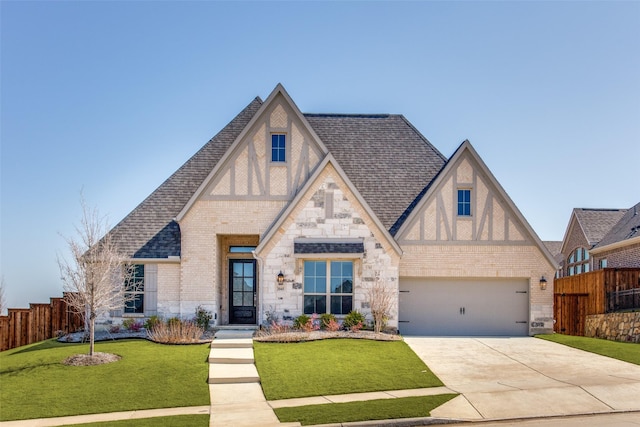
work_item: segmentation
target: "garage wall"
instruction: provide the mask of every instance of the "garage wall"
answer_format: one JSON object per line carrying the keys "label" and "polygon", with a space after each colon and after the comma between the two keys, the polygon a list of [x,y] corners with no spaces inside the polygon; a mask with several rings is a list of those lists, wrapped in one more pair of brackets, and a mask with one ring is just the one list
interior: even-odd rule
{"label": "garage wall", "polygon": [[[529,312],[528,335],[553,332],[553,268],[535,245],[507,245],[503,244],[485,245],[467,245],[459,244],[403,245],[402,248],[404,252],[400,262],[400,277],[439,278],[480,278],[503,279],[527,279],[531,285],[529,291]],[[548,281],[546,290],[539,290],[539,280],[543,275]]]}

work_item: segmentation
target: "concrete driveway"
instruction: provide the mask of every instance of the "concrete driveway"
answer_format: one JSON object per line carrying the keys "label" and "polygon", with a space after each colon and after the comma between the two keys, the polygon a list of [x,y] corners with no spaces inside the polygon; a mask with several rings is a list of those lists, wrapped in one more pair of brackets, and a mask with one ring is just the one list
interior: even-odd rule
{"label": "concrete driveway", "polygon": [[405,337],[405,341],[444,383],[448,387],[462,395],[431,412],[432,416],[465,420],[502,419],[601,413],[621,411],[640,411],[640,366],[571,348],[558,344],[530,337],[507,338]]}

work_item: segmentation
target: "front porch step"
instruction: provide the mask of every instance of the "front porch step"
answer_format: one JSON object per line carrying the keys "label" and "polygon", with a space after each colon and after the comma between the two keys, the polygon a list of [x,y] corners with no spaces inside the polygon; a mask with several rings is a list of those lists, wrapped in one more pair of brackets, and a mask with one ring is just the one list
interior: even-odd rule
{"label": "front porch step", "polygon": [[209,366],[209,384],[223,384],[246,383],[259,383],[260,379],[256,368],[254,364],[227,364],[211,363]]}
{"label": "front porch step", "polygon": [[215,339],[226,339],[247,338],[252,338],[254,334],[257,329],[223,329],[217,331],[214,336]]}
{"label": "front porch step", "polygon": [[210,350],[209,363],[226,364],[254,364],[254,353],[252,348],[245,347],[243,348],[221,348],[217,347]]}
{"label": "front porch step", "polygon": [[247,348],[253,348],[253,340],[250,338],[223,338],[219,339],[214,339],[211,343],[211,349],[220,348],[232,349]]}

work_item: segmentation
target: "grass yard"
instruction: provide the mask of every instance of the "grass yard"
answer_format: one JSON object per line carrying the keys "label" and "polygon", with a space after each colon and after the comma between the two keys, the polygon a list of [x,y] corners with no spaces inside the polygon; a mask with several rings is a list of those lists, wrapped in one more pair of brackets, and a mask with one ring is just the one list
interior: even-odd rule
{"label": "grass yard", "polygon": [[536,337],[542,339],[558,343],[586,351],[606,356],[635,364],[640,365],[640,344],[636,343],[628,343],[612,341],[603,339],[557,334],[550,334],[548,335],[537,335]]}
{"label": "grass yard", "polygon": [[116,421],[82,424],[76,425],[76,427],[155,427],[159,426],[166,427],[209,427],[209,415],[183,415],[181,416],[161,417]]}
{"label": "grass yard", "polygon": [[303,425],[323,424],[362,421],[403,418],[426,417],[430,416],[430,411],[456,396],[456,394],[443,394],[443,395],[389,399],[334,404],[314,405],[274,409],[281,422],[299,422]]}
{"label": "grass yard", "polygon": [[143,340],[133,340],[96,343],[96,352],[115,353],[123,358],[118,362],[96,366],[67,366],[61,363],[69,355],[88,352],[88,344],[65,344],[49,340],[0,353],[0,404],[1,410],[0,421],[12,420],[170,407],[209,405],[209,394],[207,381],[208,369],[207,359],[209,351],[209,344],[176,346],[162,345]]}
{"label": "grass yard", "polygon": [[351,339],[330,339],[318,341],[297,343],[272,343],[254,342],[255,360],[265,395],[268,400],[375,391],[407,389],[443,386],[441,382],[403,341],[378,341]]}

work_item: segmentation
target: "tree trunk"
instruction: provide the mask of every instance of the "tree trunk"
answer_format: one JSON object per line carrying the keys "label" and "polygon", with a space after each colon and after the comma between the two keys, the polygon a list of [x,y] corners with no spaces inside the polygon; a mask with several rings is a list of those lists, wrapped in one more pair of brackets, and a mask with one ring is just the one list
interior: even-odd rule
{"label": "tree trunk", "polygon": [[89,335],[90,343],[89,352],[89,356],[93,356],[94,354],[95,338],[94,330],[95,332],[95,316],[93,313],[90,317],[89,328]]}

